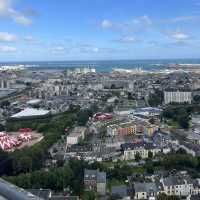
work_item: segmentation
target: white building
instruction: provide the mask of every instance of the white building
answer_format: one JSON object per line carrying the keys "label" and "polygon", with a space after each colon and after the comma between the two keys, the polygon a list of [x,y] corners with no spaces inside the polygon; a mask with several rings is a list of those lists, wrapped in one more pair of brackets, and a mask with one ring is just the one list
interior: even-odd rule
{"label": "white building", "polygon": [[50,113],[50,111],[48,110],[40,109],[28,108],[23,109],[25,110],[20,111],[20,112],[15,114],[10,117],[13,119],[19,119],[30,118],[34,118],[45,117],[49,115]]}
{"label": "white building", "polygon": [[1,78],[0,81],[0,89],[6,89],[10,88],[10,81],[7,79],[3,79],[0,77]]}
{"label": "white building", "polygon": [[143,183],[137,182],[134,184],[135,194],[134,199],[137,200],[142,200],[146,199],[150,200],[151,199],[155,200],[156,197],[159,193],[159,189],[156,184],[152,182],[147,183]]}
{"label": "white building", "polygon": [[184,176],[173,176],[169,177],[166,178],[162,179],[161,180],[161,181],[163,188],[165,194],[169,196],[187,196],[192,194],[193,192],[194,187],[193,185],[193,181],[190,177]]}
{"label": "white building", "polygon": [[84,140],[86,131],[86,127],[84,127],[78,126],[80,127],[75,127],[71,133],[67,136],[67,146],[68,146],[79,143],[81,140]]}
{"label": "white building", "polygon": [[151,152],[153,156],[154,156],[160,152],[163,151],[159,148],[155,147],[151,145],[140,143],[142,144],[125,143],[127,144],[123,144],[122,143],[121,148],[123,152],[123,159],[126,160],[133,160],[135,159],[137,154],[139,154],[142,159],[144,159],[148,158],[149,154],[149,152]]}
{"label": "white building", "polygon": [[182,103],[186,102],[191,103],[192,99],[192,93],[189,91],[165,91],[164,94],[164,100],[165,104],[168,104],[172,102]]}

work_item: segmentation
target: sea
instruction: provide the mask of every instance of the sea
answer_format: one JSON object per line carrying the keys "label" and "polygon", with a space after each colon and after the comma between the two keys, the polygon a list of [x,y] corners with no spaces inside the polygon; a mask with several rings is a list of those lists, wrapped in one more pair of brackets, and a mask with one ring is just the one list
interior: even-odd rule
{"label": "sea", "polygon": [[71,68],[88,67],[94,68],[99,72],[108,72],[112,70],[113,69],[118,68],[129,69],[140,68],[147,71],[162,70],[166,69],[169,65],[176,64],[200,64],[200,59],[157,59],[153,60],[109,60],[77,61],[54,61],[22,62],[4,62],[0,63],[0,66],[11,65],[11,66],[16,65],[24,65],[29,68],[35,70],[63,70]]}

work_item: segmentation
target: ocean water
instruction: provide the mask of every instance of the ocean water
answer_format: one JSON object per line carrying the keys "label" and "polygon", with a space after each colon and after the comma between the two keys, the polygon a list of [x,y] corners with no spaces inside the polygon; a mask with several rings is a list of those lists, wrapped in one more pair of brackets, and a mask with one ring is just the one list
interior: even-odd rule
{"label": "ocean water", "polygon": [[160,60],[111,60],[91,61],[53,61],[33,62],[8,62],[0,63],[0,66],[7,65],[19,65],[19,64],[23,65],[27,65],[32,69],[36,70],[43,69],[52,69],[63,70],[68,68],[85,67],[92,67],[96,68],[97,71],[102,72],[108,72],[112,70],[114,68],[118,68],[131,69],[140,67],[141,68],[145,70],[158,70],[167,68],[170,64],[200,64],[200,59],[162,59]]}

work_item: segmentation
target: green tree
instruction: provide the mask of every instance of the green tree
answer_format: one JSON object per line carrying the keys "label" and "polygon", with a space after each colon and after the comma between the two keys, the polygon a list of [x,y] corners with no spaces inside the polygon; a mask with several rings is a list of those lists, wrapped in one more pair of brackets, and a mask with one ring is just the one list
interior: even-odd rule
{"label": "green tree", "polygon": [[8,100],[4,100],[6,101],[2,101],[0,104],[1,109],[2,108],[10,106],[10,102]]}
{"label": "green tree", "polygon": [[138,151],[135,155],[135,159],[138,163],[141,159],[141,156],[139,152]]}
{"label": "green tree", "polygon": [[148,151],[148,158],[151,159],[153,158],[153,153],[150,151]]}
{"label": "green tree", "polygon": [[162,104],[162,103],[164,99],[164,95],[163,91],[161,91],[157,89],[155,89],[154,92],[149,94],[148,102],[150,106],[155,107],[156,107]]}
{"label": "green tree", "polygon": [[195,95],[193,98],[193,99],[196,103],[200,103],[200,95]]}
{"label": "green tree", "polygon": [[91,191],[87,191],[86,193],[85,191],[82,197],[83,200],[95,200],[96,197],[95,192]]}
{"label": "green tree", "polygon": [[0,125],[0,132],[3,131],[5,131],[5,127],[1,124]]}
{"label": "green tree", "polygon": [[105,107],[104,112],[112,113],[113,111],[113,106],[111,105],[109,105]]}

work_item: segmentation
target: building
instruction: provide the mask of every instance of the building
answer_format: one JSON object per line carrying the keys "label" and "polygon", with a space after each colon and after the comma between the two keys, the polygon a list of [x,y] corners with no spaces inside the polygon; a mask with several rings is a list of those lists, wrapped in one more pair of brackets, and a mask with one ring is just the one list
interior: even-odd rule
{"label": "building", "polygon": [[165,91],[164,94],[164,100],[165,104],[168,104],[173,102],[180,103],[185,103],[183,102],[191,103],[192,99],[192,95],[191,91]]}
{"label": "building", "polygon": [[[192,179],[188,174],[187,176],[187,172],[178,172],[177,174],[169,176],[164,176],[166,178],[157,179],[153,178],[151,182],[147,181],[148,182],[135,182],[135,177],[132,176],[128,177],[129,186],[129,190],[132,198],[136,200],[140,200],[138,199],[145,200],[156,200],[157,196],[160,194],[165,194],[168,196],[174,196],[181,197],[181,199],[186,199],[186,197],[190,200],[188,197],[194,196],[198,196],[200,193],[200,183],[199,179]],[[163,175],[159,175],[158,178],[163,176]]]}
{"label": "building", "polygon": [[130,194],[129,194],[127,186],[123,185],[119,185],[121,186],[112,186],[111,190],[111,194],[113,198],[117,199],[126,200],[130,200],[131,198],[130,199]]}
{"label": "building", "polygon": [[20,112],[15,114],[11,116],[11,119],[25,119],[30,118],[28,119],[32,118],[30,119],[35,118],[41,118],[48,117],[50,113],[50,111],[48,110],[39,109],[29,108],[25,108],[24,110],[20,111]]}
{"label": "building", "polygon": [[71,146],[71,145],[79,143],[81,140],[84,140],[86,131],[86,127],[80,126],[79,127],[75,127],[72,131],[67,137],[67,146]]}
{"label": "building", "polygon": [[84,186],[86,191],[94,191],[101,195],[105,195],[106,193],[106,174],[105,172],[101,172],[98,170],[91,170],[85,169],[84,174]]}
{"label": "building", "polygon": [[149,152],[151,152],[154,157],[157,153],[158,153],[162,151],[161,149],[157,147],[147,143],[126,143],[121,145],[121,149],[123,154],[123,159],[126,160],[133,160],[135,159],[137,154],[139,154],[142,159],[145,159],[149,157]]}
{"label": "building", "polygon": [[146,119],[154,117],[159,117],[162,111],[163,110],[158,108],[152,107],[145,107],[143,108],[137,108],[131,111],[130,114],[130,115],[135,116],[142,118],[146,118]]}
{"label": "building", "polygon": [[158,195],[160,191],[159,187],[155,184],[157,183],[151,182],[143,183],[139,182],[135,182],[137,183],[134,183],[134,198],[135,200],[146,199],[153,199],[155,200],[157,195]]}
{"label": "building", "polygon": [[158,132],[158,126],[153,124],[148,123],[148,125],[147,123],[144,127],[144,134],[147,136],[152,137],[157,130]]}
{"label": "building", "polygon": [[[0,89],[6,89],[10,88],[10,81],[7,79],[1,79],[0,82]],[[1,76],[1,78],[2,78],[2,77]]]}
{"label": "building", "polygon": [[137,127],[135,123],[132,121],[133,122],[128,122],[117,124],[111,125],[107,127],[107,135],[111,136],[120,135],[131,135],[136,134]]}
{"label": "building", "polygon": [[121,135],[119,136],[132,135],[143,135],[145,134],[147,136],[152,137],[157,130],[158,130],[158,126],[145,121],[143,120],[135,119],[133,120],[121,123],[111,125],[107,126],[107,135],[112,136]]}
{"label": "building", "polygon": [[192,133],[188,135],[187,138],[188,140],[195,144],[200,145],[200,134],[196,133]]}
{"label": "building", "polygon": [[172,176],[162,179],[161,178],[162,187],[163,185],[163,190],[166,195],[170,196],[174,195],[175,196],[187,196],[192,194],[194,189],[193,181],[189,176],[179,175],[175,175],[177,176]]}

